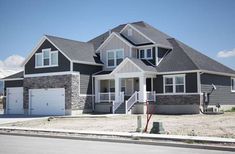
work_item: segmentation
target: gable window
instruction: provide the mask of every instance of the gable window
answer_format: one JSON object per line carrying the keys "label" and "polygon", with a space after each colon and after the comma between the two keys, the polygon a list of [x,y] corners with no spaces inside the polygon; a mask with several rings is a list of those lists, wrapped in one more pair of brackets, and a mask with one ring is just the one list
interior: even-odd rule
{"label": "gable window", "polygon": [[132,36],[133,31],[132,30],[130,27],[127,32],[128,34],[128,36]]}
{"label": "gable window", "polygon": [[168,76],[164,76],[164,93],[185,93],[185,75],[168,75],[170,76],[166,75]]}
{"label": "gable window", "polygon": [[109,68],[114,67],[118,65],[123,61],[124,57],[124,53],[123,49],[116,49],[118,50],[113,50],[107,51],[107,65]]}
{"label": "gable window", "polygon": [[42,52],[40,53],[36,53],[35,56],[35,67],[38,68],[45,67],[49,67],[58,66],[58,51],[51,51],[51,49],[42,49]]}
{"label": "gable window", "polygon": [[140,49],[139,51],[139,55],[138,53],[139,57],[137,58],[142,59],[152,59],[153,58],[152,53],[152,49],[151,48],[147,48],[145,49]]}
{"label": "gable window", "polygon": [[50,49],[44,49],[46,50],[42,50],[43,54],[43,65],[45,66],[49,66],[50,62]]}
{"label": "gable window", "polygon": [[36,67],[40,67],[43,66],[42,59],[43,54],[41,53],[36,53],[35,56],[35,65]]}
{"label": "gable window", "polygon": [[234,92],[235,92],[235,78],[231,78],[231,91]]}

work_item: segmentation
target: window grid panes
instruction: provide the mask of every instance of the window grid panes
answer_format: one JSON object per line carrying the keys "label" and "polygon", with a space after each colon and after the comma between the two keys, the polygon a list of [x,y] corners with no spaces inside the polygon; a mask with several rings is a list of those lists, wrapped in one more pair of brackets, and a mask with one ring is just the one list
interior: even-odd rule
{"label": "window grid panes", "polygon": [[124,57],[124,51],[122,50],[117,50],[115,51],[110,51],[106,52],[108,53],[108,58],[107,63],[108,67],[113,67],[118,65],[123,61]]}
{"label": "window grid panes", "polygon": [[42,53],[38,54],[35,54],[35,57],[36,65],[34,66],[38,67],[42,66]]}
{"label": "window grid panes", "polygon": [[185,77],[183,76],[173,76],[171,77],[165,77],[164,79],[164,83],[165,93],[184,93],[185,91]]}
{"label": "window grid panes", "polygon": [[139,57],[137,58],[142,59],[152,59],[153,58],[152,55],[152,49],[150,48],[146,49],[140,49],[139,52]]}
{"label": "window grid panes", "polygon": [[58,52],[52,52],[51,55],[51,65],[58,65]]}

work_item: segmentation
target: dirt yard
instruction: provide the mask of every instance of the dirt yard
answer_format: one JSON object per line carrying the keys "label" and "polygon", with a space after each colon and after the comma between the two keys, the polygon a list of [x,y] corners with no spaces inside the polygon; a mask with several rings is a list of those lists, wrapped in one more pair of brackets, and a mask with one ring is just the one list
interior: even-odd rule
{"label": "dirt yard", "polygon": [[[152,128],[152,121],[161,121],[167,134],[182,135],[210,136],[222,137],[235,138],[235,111],[230,113],[226,113],[222,115],[161,115],[153,115],[152,119],[151,119],[148,131]],[[47,120],[36,120],[24,122],[20,122],[9,124],[5,124],[4,126],[30,127],[33,128],[44,128],[67,129],[81,130],[98,131],[106,131],[129,132],[133,132],[136,130],[137,122],[137,115],[117,115],[119,116],[114,116],[106,118],[105,117],[95,118],[55,118],[49,121]],[[146,116],[143,116],[143,127],[145,126],[146,120]]]}

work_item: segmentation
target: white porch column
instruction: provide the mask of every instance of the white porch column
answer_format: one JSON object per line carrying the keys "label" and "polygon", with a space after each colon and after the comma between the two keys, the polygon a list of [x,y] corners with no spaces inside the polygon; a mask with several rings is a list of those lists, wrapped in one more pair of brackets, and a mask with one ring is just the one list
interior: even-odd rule
{"label": "white porch column", "polygon": [[142,102],[146,102],[147,97],[146,94],[146,77],[145,76],[141,76],[140,78],[139,76],[139,101]]}
{"label": "white porch column", "polygon": [[120,101],[119,96],[120,98],[120,89],[121,91],[120,86],[121,86],[120,79],[119,77],[115,76],[115,101],[118,102]]}
{"label": "white porch column", "polygon": [[100,80],[96,78],[95,79],[95,102],[98,102],[99,101],[98,94],[100,91]]}

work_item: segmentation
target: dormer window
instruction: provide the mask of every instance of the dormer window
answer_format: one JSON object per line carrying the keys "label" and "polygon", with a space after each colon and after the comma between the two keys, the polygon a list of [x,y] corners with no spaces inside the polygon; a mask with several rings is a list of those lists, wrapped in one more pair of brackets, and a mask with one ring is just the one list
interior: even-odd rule
{"label": "dormer window", "polygon": [[130,27],[127,32],[128,34],[128,36],[132,36],[133,31],[132,30]]}
{"label": "dormer window", "polygon": [[152,53],[152,49],[151,48],[147,48],[145,49],[140,49],[139,52],[138,56],[139,54],[138,58],[141,59],[152,59],[153,58]]}
{"label": "dormer window", "polygon": [[58,66],[58,51],[51,51],[50,47],[49,49],[42,49],[42,52],[40,53],[36,53],[35,56],[35,67],[38,68],[47,67],[51,67]]}

